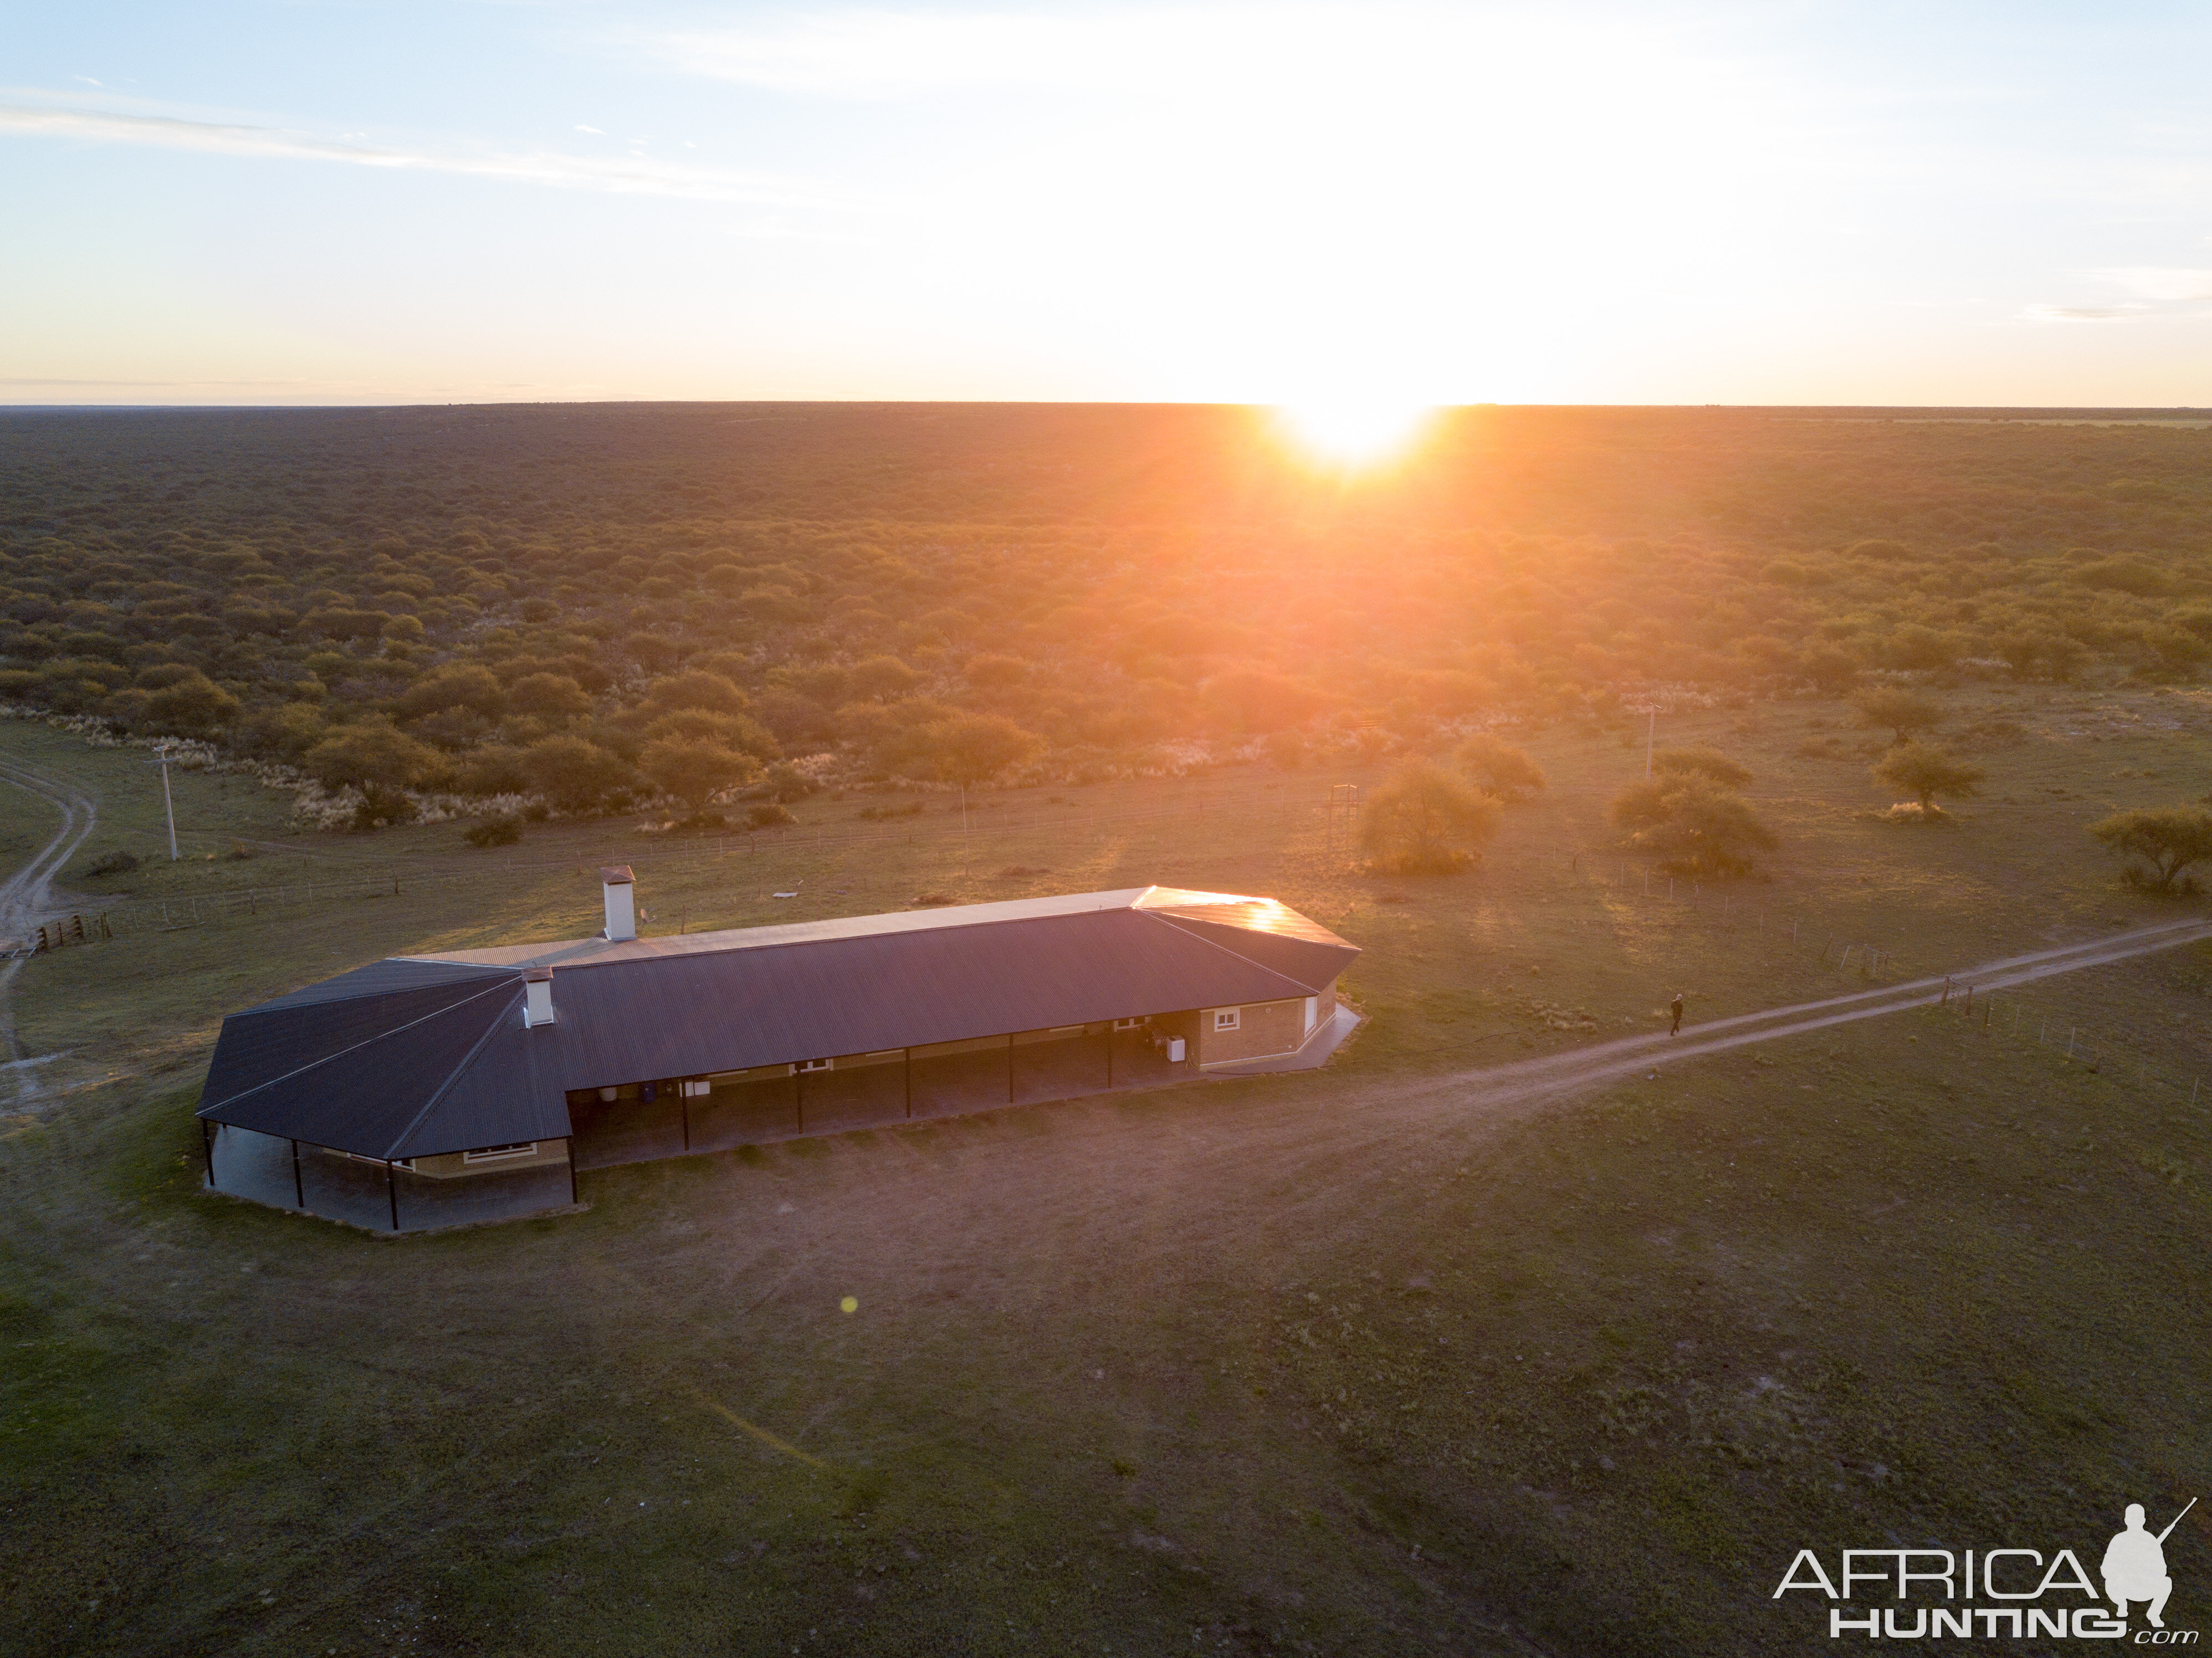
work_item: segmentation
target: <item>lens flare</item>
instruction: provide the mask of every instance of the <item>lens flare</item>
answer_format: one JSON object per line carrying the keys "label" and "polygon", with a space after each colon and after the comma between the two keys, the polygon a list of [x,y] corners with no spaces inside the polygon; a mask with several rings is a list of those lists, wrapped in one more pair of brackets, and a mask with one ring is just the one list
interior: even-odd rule
{"label": "lens flare", "polygon": [[1279,425],[1292,444],[1317,460],[1347,469],[1370,465],[1393,458],[1411,447],[1434,418],[1433,408],[1398,399],[1350,398],[1315,398],[1281,405],[1275,410]]}

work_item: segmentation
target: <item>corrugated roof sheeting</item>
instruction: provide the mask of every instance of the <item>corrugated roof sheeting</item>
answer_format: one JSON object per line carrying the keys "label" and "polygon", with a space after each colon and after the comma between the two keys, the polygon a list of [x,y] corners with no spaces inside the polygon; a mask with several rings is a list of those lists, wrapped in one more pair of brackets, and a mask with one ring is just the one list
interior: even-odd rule
{"label": "corrugated roof sheeting", "polygon": [[556,972],[554,993],[563,1074],[579,1088],[981,1036],[1222,1003],[1267,1000],[1308,993],[1309,987],[1128,908],[1067,914],[1047,925],[1012,922],[922,933],[887,934]]}
{"label": "corrugated roof sheeting", "polygon": [[[329,1022],[278,1012],[226,1021],[200,1114],[238,1127],[370,1156],[390,1157],[410,1125],[435,1103],[502,1020],[520,1028],[522,989],[519,976],[508,974],[474,995],[409,1018],[393,1017],[382,1031],[364,1039]],[[488,1134],[437,1150],[455,1150],[504,1142]],[[518,1097],[493,1114],[504,1121],[525,1103]]]}
{"label": "corrugated roof sheeting", "polygon": [[380,1158],[425,1155],[568,1134],[566,1090],[726,1071],[1208,1006],[1301,998],[1331,982],[1358,955],[1358,949],[1277,903],[1148,889],[1018,906],[982,906],[950,926],[815,926],[712,949],[555,963],[553,1026],[523,1027],[521,970],[410,957],[380,963],[228,1018],[211,1066],[202,1116]]}

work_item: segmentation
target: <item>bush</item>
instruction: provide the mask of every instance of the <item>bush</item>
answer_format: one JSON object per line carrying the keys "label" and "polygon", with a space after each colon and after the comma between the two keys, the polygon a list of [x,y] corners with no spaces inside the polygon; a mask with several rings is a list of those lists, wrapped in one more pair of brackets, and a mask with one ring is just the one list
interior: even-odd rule
{"label": "bush", "polygon": [[2114,814],[2090,826],[2088,833],[2116,855],[2141,859],[2150,866],[2147,873],[2130,865],[2124,878],[2141,889],[2166,894],[2175,890],[2176,878],[2192,865],[2212,857],[2212,812],[2198,805],[2177,805],[2160,808],[2136,809]]}
{"label": "bush", "polygon": [[301,762],[303,768],[329,788],[350,786],[364,790],[396,791],[416,786],[434,773],[441,763],[439,756],[427,746],[401,733],[380,715],[339,728],[307,750]]}
{"label": "bush", "polygon": [[1697,772],[1658,774],[1632,785],[1612,802],[1608,816],[1633,847],[1657,853],[1664,867],[1686,875],[1743,875],[1753,868],[1752,853],[1772,849],[1779,843],[1743,798]]}
{"label": "bush", "polygon": [[793,824],[797,821],[794,816],[785,805],[772,802],[753,804],[747,811],[745,821],[747,829],[756,830]]}
{"label": "bush", "polygon": [[1753,774],[1747,768],[1710,747],[1680,747],[1656,750],[1650,762],[1654,774],[1699,774],[1724,788],[1740,788],[1752,781]]}
{"label": "bush", "polygon": [[471,846],[484,848],[517,844],[523,839],[523,823],[519,817],[503,814],[479,819],[465,830],[464,838]]}
{"label": "bush", "polygon": [[1428,762],[1414,761],[1401,765],[1369,798],[1361,812],[1361,846],[1377,870],[1400,874],[1449,873],[1474,861],[1498,830],[1498,805],[1454,773]]}
{"label": "bush", "polygon": [[1890,686],[1866,690],[1853,700],[1856,722],[1865,727],[1892,729],[1894,741],[1902,744],[1915,733],[1939,724],[1945,714],[1944,705],[1929,696],[1900,687]]}
{"label": "bush", "polygon": [[140,867],[140,859],[127,851],[117,850],[101,855],[86,866],[83,874],[87,878],[97,878],[127,874]]}
{"label": "bush", "polygon": [[781,803],[802,799],[819,791],[822,785],[788,762],[779,762],[768,767],[757,791],[772,801]]}
{"label": "bush", "polygon": [[757,760],[713,740],[665,738],[647,744],[639,764],[645,776],[663,792],[685,803],[694,812],[703,811],[716,794],[758,777],[761,769]]}
{"label": "bush", "polygon": [[521,764],[535,789],[561,810],[580,812],[593,810],[631,781],[631,769],[618,756],[586,739],[571,735],[559,735],[542,739],[524,750]]}
{"label": "bush", "polygon": [[1959,759],[1940,748],[1914,741],[1894,745],[1871,770],[1876,780],[1911,794],[1924,818],[1941,814],[1933,797],[1940,793],[1960,799],[1975,796],[1984,774],[1981,768]]}
{"label": "bush", "polygon": [[1486,733],[1468,737],[1455,751],[1454,757],[1457,766],[1486,791],[1504,802],[1511,802],[1547,787],[1547,776],[1524,750]]}

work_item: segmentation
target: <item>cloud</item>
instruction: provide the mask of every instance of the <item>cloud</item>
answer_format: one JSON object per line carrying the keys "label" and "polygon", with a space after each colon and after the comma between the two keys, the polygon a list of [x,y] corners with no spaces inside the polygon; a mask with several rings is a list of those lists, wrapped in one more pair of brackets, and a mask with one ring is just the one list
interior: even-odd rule
{"label": "cloud", "polygon": [[0,136],[52,137],[252,158],[312,161],[389,170],[447,173],[570,189],[790,208],[824,209],[860,205],[833,201],[801,183],[769,177],[626,159],[614,160],[546,152],[526,153],[373,147],[267,126],[122,113],[64,106],[0,104]]}
{"label": "cloud", "polygon": [[574,131],[582,133],[596,136],[605,136],[604,130],[585,125],[579,124],[574,126]]}
{"label": "cloud", "polygon": [[2145,301],[2168,303],[2186,303],[2212,301],[2212,270],[2191,268],[2141,266],[2109,268],[2091,274],[2124,292]]}
{"label": "cloud", "polygon": [[2025,307],[2021,314],[2024,319],[2040,322],[2093,322],[2122,320],[2146,314],[2149,307],[2140,305],[2121,305],[2107,307],[2064,307],[2045,304],[2033,304]]}

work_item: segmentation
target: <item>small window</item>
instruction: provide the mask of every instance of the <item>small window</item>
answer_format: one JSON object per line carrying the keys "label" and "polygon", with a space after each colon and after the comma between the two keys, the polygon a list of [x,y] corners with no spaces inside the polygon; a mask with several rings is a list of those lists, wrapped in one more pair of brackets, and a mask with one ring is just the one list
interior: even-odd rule
{"label": "small window", "polygon": [[712,1091],[712,1083],[703,1078],[684,1079],[679,1084],[679,1096],[687,1098],[708,1096]]}
{"label": "small window", "polygon": [[1240,1028],[1241,1009],[1224,1009],[1215,1011],[1213,1014],[1213,1029],[1218,1032],[1235,1030]]}
{"label": "small window", "polygon": [[821,1059],[798,1063],[793,1069],[799,1073],[826,1072],[834,1068],[834,1059]]}
{"label": "small window", "polygon": [[463,1164],[469,1164],[514,1159],[535,1156],[537,1150],[537,1142],[501,1145],[465,1151],[462,1155]]}
{"label": "small window", "polygon": [[1129,1018],[1117,1018],[1113,1023],[1113,1029],[1117,1031],[1131,1030],[1139,1029],[1145,1026],[1147,1022],[1146,1016]]}

